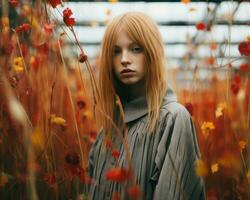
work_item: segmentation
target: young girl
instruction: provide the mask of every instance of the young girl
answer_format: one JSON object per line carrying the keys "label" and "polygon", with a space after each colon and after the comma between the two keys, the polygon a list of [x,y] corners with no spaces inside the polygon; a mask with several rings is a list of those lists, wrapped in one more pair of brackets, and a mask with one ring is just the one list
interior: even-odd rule
{"label": "young girl", "polygon": [[103,127],[91,149],[89,157],[89,173],[93,181],[90,187],[90,199],[101,200],[116,198],[125,200],[139,197],[140,190],[140,199],[152,200],[199,199],[205,199],[203,181],[195,174],[195,162],[200,157],[194,127],[188,111],[178,103],[175,94],[167,87],[165,74],[163,41],[156,24],[145,14],[137,12],[129,12],[113,19],[107,26],[102,45],[100,64],[99,84],[100,92],[99,102]]}

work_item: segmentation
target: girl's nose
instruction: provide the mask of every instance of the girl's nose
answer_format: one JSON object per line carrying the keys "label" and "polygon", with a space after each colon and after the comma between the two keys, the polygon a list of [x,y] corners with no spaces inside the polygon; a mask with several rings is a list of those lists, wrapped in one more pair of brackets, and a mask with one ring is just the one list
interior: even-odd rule
{"label": "girl's nose", "polygon": [[129,56],[127,51],[123,51],[122,54],[121,60],[121,64],[125,67],[129,64],[130,64]]}

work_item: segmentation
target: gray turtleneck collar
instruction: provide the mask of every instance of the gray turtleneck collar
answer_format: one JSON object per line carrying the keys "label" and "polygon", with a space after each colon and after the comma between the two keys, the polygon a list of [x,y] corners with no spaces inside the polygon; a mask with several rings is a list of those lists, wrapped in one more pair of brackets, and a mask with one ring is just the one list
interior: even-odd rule
{"label": "gray turtleneck collar", "polygon": [[[125,122],[126,123],[128,123],[137,119],[147,114],[148,112],[146,96],[141,96],[129,102],[124,103]],[[176,102],[177,100],[177,98],[173,91],[169,88],[168,88],[164,97],[162,105],[165,105],[172,102]]]}

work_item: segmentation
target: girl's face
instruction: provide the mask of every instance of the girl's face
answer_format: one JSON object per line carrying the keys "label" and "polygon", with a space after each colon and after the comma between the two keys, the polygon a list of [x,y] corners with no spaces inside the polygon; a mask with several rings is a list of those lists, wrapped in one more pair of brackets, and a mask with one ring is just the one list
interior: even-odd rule
{"label": "girl's face", "polygon": [[124,84],[127,85],[132,85],[144,80],[145,76],[145,58],[144,49],[139,45],[130,39],[124,31],[122,30],[119,34],[116,42],[114,47],[113,58],[113,70],[116,77],[119,80]]}

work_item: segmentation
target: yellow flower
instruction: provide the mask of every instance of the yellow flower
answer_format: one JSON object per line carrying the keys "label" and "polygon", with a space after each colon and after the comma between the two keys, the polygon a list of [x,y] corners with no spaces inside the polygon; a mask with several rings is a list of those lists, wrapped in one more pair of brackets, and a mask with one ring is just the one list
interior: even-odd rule
{"label": "yellow flower", "polygon": [[214,124],[212,123],[214,122],[203,122],[202,126],[201,127],[201,128],[203,131],[208,130],[214,130],[215,128]]}
{"label": "yellow flower", "polygon": [[223,112],[226,107],[226,103],[224,102],[222,103],[220,103],[217,108],[215,113],[216,117],[217,118],[223,115]]}
{"label": "yellow flower", "polygon": [[24,70],[24,61],[22,57],[16,57],[15,59],[14,57],[12,68],[13,66],[13,70],[17,73],[23,72]]}
{"label": "yellow flower", "polygon": [[245,150],[246,142],[242,140],[241,140],[240,139],[239,144],[238,142],[241,152],[244,148]]}
{"label": "yellow flower", "polygon": [[66,121],[66,120],[60,117],[56,117],[55,115],[51,115],[51,123],[59,125],[65,125]]}
{"label": "yellow flower", "polygon": [[214,122],[203,122],[202,126],[201,127],[202,132],[205,137],[208,137],[209,133],[210,133],[210,131],[215,129],[215,127],[213,123]]}
{"label": "yellow flower", "polygon": [[196,174],[201,177],[203,177],[207,175],[208,171],[207,167],[203,160],[199,159],[196,161]]}
{"label": "yellow flower", "polygon": [[89,110],[87,110],[82,113],[82,117],[86,119],[91,119],[92,117],[92,112]]}
{"label": "yellow flower", "polygon": [[246,39],[249,43],[250,41],[250,35],[248,35]]}
{"label": "yellow flower", "polygon": [[248,170],[246,176],[250,183],[250,170]]}
{"label": "yellow flower", "polygon": [[2,17],[2,20],[1,18],[3,28],[8,27],[9,27],[9,18],[7,17]]}
{"label": "yellow flower", "polygon": [[44,145],[43,135],[42,134],[39,128],[35,128],[35,129],[31,136],[31,142],[34,147],[35,148],[41,150],[43,149]]}
{"label": "yellow flower", "polygon": [[0,187],[4,187],[8,182],[9,178],[8,177],[5,173],[2,172],[0,175]]}
{"label": "yellow flower", "polygon": [[110,3],[114,3],[118,2],[118,0],[109,0]]}
{"label": "yellow flower", "polygon": [[218,163],[215,163],[211,165],[211,172],[214,173],[218,171],[219,170],[219,166]]}

